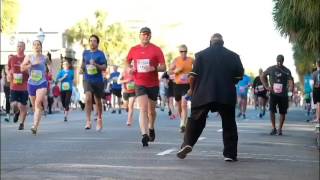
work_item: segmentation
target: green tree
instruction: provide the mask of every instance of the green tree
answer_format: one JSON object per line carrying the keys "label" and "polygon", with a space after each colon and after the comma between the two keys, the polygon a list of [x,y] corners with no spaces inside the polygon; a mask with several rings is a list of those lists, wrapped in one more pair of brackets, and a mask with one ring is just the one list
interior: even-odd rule
{"label": "green tree", "polygon": [[311,70],[314,63],[316,59],[320,57],[320,13],[320,0],[309,0],[305,1],[301,0],[273,0],[274,2],[273,17],[277,28],[282,36],[289,37],[289,41],[293,44],[294,58],[297,71],[300,80],[303,79],[303,75],[307,73]]}
{"label": "green tree", "polygon": [[88,44],[88,39],[92,34],[96,34],[100,39],[100,46],[99,48],[107,54],[109,58],[109,64],[111,65],[115,64],[118,65],[122,65],[126,57],[130,47],[136,39],[132,32],[126,29],[123,25],[119,23],[115,23],[109,24],[107,22],[107,13],[102,11],[96,11],[94,14],[94,19],[91,23],[88,19],[81,20],[65,32],[67,39],[68,44],[72,44],[76,42],[80,42],[80,43],[85,49]]}
{"label": "green tree", "polygon": [[19,0],[1,0],[1,27],[0,32],[6,33],[10,33],[14,31],[16,27],[20,10]]}
{"label": "green tree", "polygon": [[291,42],[300,44],[306,51],[316,53],[320,53],[320,29],[319,31],[320,23],[320,0],[309,0],[305,1],[297,0],[273,0],[275,4],[273,11],[273,16],[276,23],[277,28],[283,36],[288,36]]}

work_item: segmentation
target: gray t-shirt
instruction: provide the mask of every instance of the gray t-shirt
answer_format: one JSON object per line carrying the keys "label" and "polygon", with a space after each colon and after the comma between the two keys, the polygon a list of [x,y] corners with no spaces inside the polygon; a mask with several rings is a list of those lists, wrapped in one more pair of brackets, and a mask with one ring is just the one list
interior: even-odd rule
{"label": "gray t-shirt", "polygon": [[316,70],[318,71],[314,71],[312,75],[314,83],[313,87],[318,88],[320,88],[320,70]]}
{"label": "gray t-shirt", "polygon": [[280,66],[275,65],[270,67],[264,72],[264,74],[269,76],[269,80],[270,86],[272,89],[271,93],[274,95],[281,96],[288,96],[288,82],[289,80],[293,80],[290,70],[284,66],[278,67]]}

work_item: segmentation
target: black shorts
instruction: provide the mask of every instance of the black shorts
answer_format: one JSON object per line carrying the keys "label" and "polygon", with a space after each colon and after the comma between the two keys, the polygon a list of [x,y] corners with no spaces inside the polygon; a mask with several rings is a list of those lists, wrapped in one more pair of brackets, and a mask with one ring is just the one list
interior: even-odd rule
{"label": "black shorts", "polygon": [[28,91],[20,91],[10,90],[10,102],[18,102],[22,104],[23,105],[27,105],[28,99]]}
{"label": "black shorts", "polygon": [[268,98],[266,94],[267,93],[257,93],[257,97],[260,97],[265,99],[266,101]]}
{"label": "black shorts", "polygon": [[136,96],[139,97],[137,96],[147,95],[149,99],[154,100],[152,101],[157,101],[157,100],[159,93],[159,88],[158,86],[154,87],[147,87],[136,85],[135,92]]}
{"label": "black shorts", "polygon": [[186,95],[188,90],[189,90],[189,84],[175,84],[174,93],[175,101],[180,101],[182,97],[182,96]]}
{"label": "black shorts", "polygon": [[125,93],[124,91],[123,95],[123,99],[126,101],[130,100],[129,99],[129,98],[134,97],[135,97],[135,93]]}
{"label": "black shorts", "polygon": [[308,104],[312,103],[311,102],[311,99],[309,98],[304,100],[306,101],[305,102]]}
{"label": "black shorts", "polygon": [[120,98],[122,97],[121,90],[122,89],[112,89],[111,92],[112,94]]}
{"label": "black shorts", "polygon": [[270,105],[270,109],[269,107],[270,112],[277,113],[277,105],[279,109],[279,111],[280,114],[285,114],[287,113],[288,105],[288,101],[289,101],[287,96],[279,96],[271,94],[270,95],[270,99],[269,103]]}
{"label": "black shorts", "polygon": [[101,83],[91,83],[84,81],[83,85],[84,87],[84,92],[87,93],[85,92],[90,92],[94,95],[99,98],[103,98],[104,94],[104,85],[101,81]]}
{"label": "black shorts", "polygon": [[313,98],[314,104],[319,103],[320,103],[320,88],[313,88]]}
{"label": "black shorts", "polygon": [[167,93],[166,92],[168,99],[170,97],[174,97],[174,83],[173,82],[169,82],[168,84]]}

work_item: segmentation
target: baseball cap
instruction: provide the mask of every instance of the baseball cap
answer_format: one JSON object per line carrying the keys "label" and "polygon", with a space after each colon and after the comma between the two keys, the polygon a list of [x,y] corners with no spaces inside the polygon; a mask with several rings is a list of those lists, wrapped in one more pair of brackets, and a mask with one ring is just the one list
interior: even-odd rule
{"label": "baseball cap", "polygon": [[140,33],[151,33],[151,29],[147,27],[144,27],[140,29]]}

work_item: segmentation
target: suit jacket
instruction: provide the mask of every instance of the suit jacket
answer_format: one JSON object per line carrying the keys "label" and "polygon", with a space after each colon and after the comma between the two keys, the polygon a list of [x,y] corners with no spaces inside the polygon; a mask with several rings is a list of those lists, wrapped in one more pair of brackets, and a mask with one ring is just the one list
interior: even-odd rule
{"label": "suit jacket", "polygon": [[195,54],[195,61],[192,72],[190,74],[195,77],[193,94],[192,95],[192,100],[191,107],[198,107],[210,103],[215,102],[234,106],[236,103],[236,91],[235,84],[243,77],[244,71],[239,55],[233,52],[222,46],[216,46],[209,47]]}

